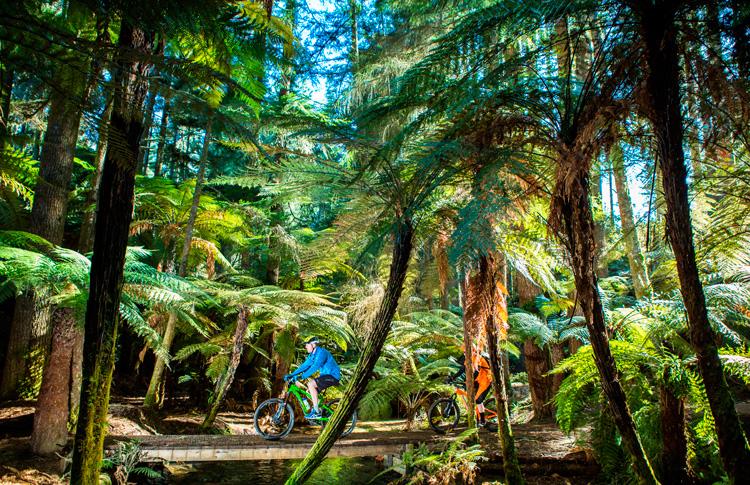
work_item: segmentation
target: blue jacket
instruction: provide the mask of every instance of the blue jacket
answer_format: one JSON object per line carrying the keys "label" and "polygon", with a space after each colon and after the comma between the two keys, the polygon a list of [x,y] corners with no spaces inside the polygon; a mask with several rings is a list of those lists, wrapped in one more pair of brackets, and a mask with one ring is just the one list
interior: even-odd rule
{"label": "blue jacket", "polygon": [[291,375],[295,377],[301,375],[301,379],[306,379],[319,370],[321,375],[330,375],[339,380],[340,378],[340,370],[338,365],[329,351],[321,347],[316,347],[314,351],[310,353],[303,363]]}

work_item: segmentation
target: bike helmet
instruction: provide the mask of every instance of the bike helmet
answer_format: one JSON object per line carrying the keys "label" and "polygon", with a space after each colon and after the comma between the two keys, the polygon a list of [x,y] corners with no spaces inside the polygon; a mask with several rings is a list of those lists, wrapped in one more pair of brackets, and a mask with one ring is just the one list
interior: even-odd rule
{"label": "bike helmet", "polygon": [[304,345],[311,344],[319,344],[319,340],[318,338],[313,336],[313,337],[308,338],[304,343]]}

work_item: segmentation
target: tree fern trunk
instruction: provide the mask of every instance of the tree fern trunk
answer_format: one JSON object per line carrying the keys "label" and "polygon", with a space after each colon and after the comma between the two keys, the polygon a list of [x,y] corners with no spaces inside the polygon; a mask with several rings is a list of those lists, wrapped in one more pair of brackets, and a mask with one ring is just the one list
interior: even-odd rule
{"label": "tree fern trunk", "polygon": [[90,290],[86,313],[82,376],[81,405],[75,439],[70,481],[73,485],[98,483],[103,450],[103,443],[107,428],[107,414],[119,320],[119,304],[122,286],[123,272],[130,223],[132,219],[136,160],[143,132],[142,119],[143,102],[147,89],[144,80],[150,66],[145,62],[134,61],[133,52],[139,53],[139,58],[148,60],[152,41],[149,35],[135,28],[124,18],[121,25],[118,43],[119,59],[127,59],[114,68],[115,101],[110,128],[110,142],[105,159],[100,186],[96,217],[93,255],[90,274]]}
{"label": "tree fern trunk", "polygon": [[392,320],[398,306],[398,302],[402,292],[412,248],[414,234],[411,220],[406,217],[397,222],[395,233],[389,277],[383,298],[373,323],[371,332],[339,407],[305,458],[286,483],[292,485],[304,483],[321,463],[349,421],[352,414],[356,409],[370,379],[372,371],[380,355],[384,343],[390,330]]}
{"label": "tree fern trunk", "polygon": [[242,355],[245,335],[249,323],[246,308],[241,306],[239,310],[235,331],[233,338],[233,345],[229,364],[227,369],[217,383],[212,401],[209,406],[209,410],[201,426],[202,431],[207,431],[212,427],[225,396],[234,379],[235,373],[240,363]]}
{"label": "tree fern trunk", "polygon": [[688,484],[694,482],[689,472],[687,457],[687,442],[686,438],[684,401],[678,397],[665,385],[661,385],[659,389],[660,421],[662,439],[661,464],[660,476],[662,484]]}
{"label": "tree fern trunk", "polygon": [[[86,76],[80,71],[81,67],[61,67],[56,74],[54,82],[56,89],[51,96],[49,113],[40,160],[39,173],[34,196],[29,230],[55,244],[62,244],[68,201],[69,187],[74,155],[82,112],[82,105],[86,84]],[[34,398],[41,383],[41,377],[51,338],[50,313],[45,295],[31,291],[18,298],[11,330],[0,395],[7,398],[19,395],[25,398]],[[13,360],[22,359],[21,365]]]}
{"label": "tree fern trunk", "polygon": [[504,373],[501,364],[500,345],[500,335],[497,327],[501,322],[496,319],[497,314],[508,312],[504,307],[500,313],[497,308],[498,302],[504,302],[504,296],[499,293],[496,275],[496,264],[493,257],[485,255],[481,257],[478,277],[481,282],[482,292],[482,298],[487,309],[484,324],[484,329],[487,341],[490,365],[493,379],[492,384],[497,403],[498,427],[498,433],[503,459],[503,468],[506,482],[511,485],[521,484],[525,483],[520,467],[514,441],[511,425],[508,396]]}
{"label": "tree fern trunk", "polygon": [[560,233],[570,255],[578,299],[586,319],[596,366],[600,376],[600,382],[608,403],[609,410],[622,437],[622,441],[633,461],[634,472],[641,483],[656,483],[655,476],[641,444],[619,377],[615,361],[610,349],[603,308],[598,291],[595,257],[594,224],[589,197],[588,162],[571,154],[561,159],[557,171],[557,181],[552,200],[552,224]]}
{"label": "tree fern trunk", "polygon": [[653,126],[657,141],[658,157],[662,167],[664,193],[667,205],[667,225],[670,242],[675,256],[682,295],[687,313],[691,343],[695,352],[714,420],[722,462],[730,480],[736,483],[744,482],[750,475],[750,447],[742,429],[724,374],[716,343],[716,336],[708,320],[705,298],[695,257],[683,146],[683,131],[680,98],[679,62],[677,51],[676,5],[661,1],[654,7],[650,2],[640,1],[637,10],[646,51],[648,97],[643,106]]}
{"label": "tree fern trunk", "polygon": [[68,443],[68,430],[67,426],[71,409],[70,400],[73,377],[74,362],[77,358],[76,351],[76,346],[81,334],[81,329],[77,327],[74,311],[70,309],[60,309],[55,312],[53,317],[55,321],[52,342],[52,350],[44,370],[42,385],[36,405],[31,438],[31,449],[34,454],[50,454],[60,450]]}

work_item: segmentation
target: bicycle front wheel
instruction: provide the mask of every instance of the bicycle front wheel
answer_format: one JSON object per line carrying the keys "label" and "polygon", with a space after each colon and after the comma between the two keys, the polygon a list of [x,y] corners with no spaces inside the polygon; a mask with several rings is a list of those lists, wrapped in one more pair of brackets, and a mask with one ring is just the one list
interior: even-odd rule
{"label": "bicycle front wheel", "polygon": [[428,412],[428,419],[430,427],[435,431],[441,434],[444,434],[452,430],[457,426],[460,416],[460,411],[454,400],[449,398],[442,398],[435,401],[431,406]]}
{"label": "bicycle front wheel", "polygon": [[294,425],[294,412],[291,405],[282,399],[277,398],[273,398],[265,401],[259,405],[255,412],[254,419],[254,427],[256,431],[263,439],[270,440],[278,440],[282,439],[290,433]]}
{"label": "bicycle front wheel", "polygon": [[[327,409],[323,408],[323,417],[327,418],[324,422],[323,427],[327,424],[329,419],[338,408],[340,404],[340,399],[336,399],[326,404]],[[338,437],[344,437],[352,433],[356,425],[357,421],[357,411],[355,410],[346,426],[342,432]]]}

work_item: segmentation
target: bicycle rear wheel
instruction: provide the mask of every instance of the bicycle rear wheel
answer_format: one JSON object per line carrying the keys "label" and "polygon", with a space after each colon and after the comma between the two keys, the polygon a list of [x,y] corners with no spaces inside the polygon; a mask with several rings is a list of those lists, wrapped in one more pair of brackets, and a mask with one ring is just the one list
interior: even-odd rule
{"label": "bicycle rear wheel", "polygon": [[430,427],[435,431],[443,435],[457,426],[460,416],[460,411],[455,401],[449,398],[441,398],[434,402],[429,409],[428,414],[428,419]]}
{"label": "bicycle rear wheel", "polygon": [[[324,418],[329,418],[323,421],[323,426],[327,425],[328,421],[333,414],[338,408],[340,403],[340,399],[335,399],[330,402],[326,403],[325,407],[321,410]],[[358,417],[357,416],[357,411],[355,410],[352,415],[348,423],[342,432],[338,437],[344,437],[352,433],[356,425]],[[329,409],[324,408],[326,407]]]}
{"label": "bicycle rear wheel", "polygon": [[277,398],[273,398],[265,401],[259,405],[255,412],[254,419],[254,427],[256,431],[263,439],[270,440],[278,440],[282,439],[290,433],[294,425],[294,412],[291,405],[282,399]]}

